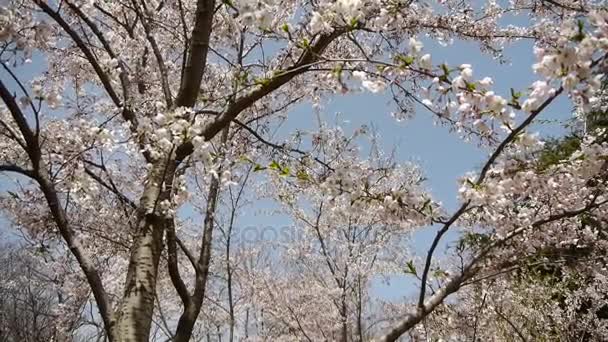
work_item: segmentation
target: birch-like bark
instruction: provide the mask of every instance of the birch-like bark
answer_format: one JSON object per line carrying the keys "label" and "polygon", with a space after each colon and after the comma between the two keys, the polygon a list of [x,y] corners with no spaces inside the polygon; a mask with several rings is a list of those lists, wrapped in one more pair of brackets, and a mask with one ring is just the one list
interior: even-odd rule
{"label": "birch-like bark", "polygon": [[163,237],[166,219],[160,208],[160,203],[164,200],[168,200],[171,192],[171,185],[177,164],[172,161],[173,153],[167,162],[159,162],[153,166],[140,202],[137,238],[131,252],[124,295],[120,306],[115,314],[117,341],[141,342],[148,341],[154,308],[154,297],[158,272],[158,266],[163,247]]}
{"label": "birch-like bark", "polygon": [[[165,230],[165,219],[158,206],[161,201],[169,199],[176,168],[184,158],[179,158],[171,151],[170,155],[164,160],[156,162],[149,173],[147,182],[140,201],[140,208],[137,239],[131,253],[124,297],[120,307],[116,313],[117,329],[120,342],[143,342],[148,340],[154,308],[154,295],[158,273],[159,260],[163,247],[162,241]],[[212,27],[215,0],[198,0],[194,26],[189,51],[188,71],[184,73],[179,93],[175,103],[175,107],[192,107],[196,100],[207,61],[207,53]],[[188,306],[188,312],[195,308]]]}

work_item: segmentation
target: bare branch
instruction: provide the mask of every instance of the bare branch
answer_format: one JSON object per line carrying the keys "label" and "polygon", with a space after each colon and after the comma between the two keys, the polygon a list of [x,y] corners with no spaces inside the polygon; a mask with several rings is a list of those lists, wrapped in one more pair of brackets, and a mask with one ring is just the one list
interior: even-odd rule
{"label": "bare branch", "polygon": [[191,304],[191,299],[187,288],[179,272],[179,267],[177,253],[175,229],[175,219],[172,217],[166,219],[166,233],[168,253],[168,269],[171,280],[179,296],[183,303],[184,307],[189,307]]}
{"label": "bare branch", "polygon": [[178,245],[182,251],[186,256],[195,270],[195,272],[198,268],[198,264],[196,260],[196,259],[192,253],[183,242],[183,241],[176,236],[176,241]]}
{"label": "bare branch", "polygon": [[0,164],[0,172],[12,172],[16,173],[32,178],[34,178],[34,174],[33,170],[28,170],[23,168],[16,165],[8,164]]}
{"label": "bare branch", "polygon": [[523,342],[527,342],[527,340],[518,327],[516,326],[502,313],[500,311],[498,308],[494,308],[495,313],[502,319],[506,321],[510,327],[514,330],[517,335]]}
{"label": "bare branch", "polygon": [[[269,141],[265,139],[259,134],[254,130],[245,124],[234,118],[233,122],[250,133],[252,135],[259,141],[264,144],[270,146],[270,147],[278,150],[297,153],[308,157],[309,153],[298,149],[292,148],[288,148],[283,145],[279,145],[275,143]],[[315,156],[313,159],[317,162],[322,165],[329,170],[333,171],[334,170],[330,165]]]}
{"label": "bare branch", "polygon": [[88,168],[84,168],[85,172],[98,183],[116,195],[120,201],[126,204],[133,209],[137,209],[137,205],[129,198],[125,195],[120,192],[112,181],[111,184],[106,183],[103,179]]}

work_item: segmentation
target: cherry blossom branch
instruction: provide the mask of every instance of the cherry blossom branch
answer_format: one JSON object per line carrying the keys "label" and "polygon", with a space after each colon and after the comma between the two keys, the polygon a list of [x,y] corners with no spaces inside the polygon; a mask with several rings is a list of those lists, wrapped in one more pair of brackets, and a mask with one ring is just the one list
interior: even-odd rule
{"label": "cherry blossom branch", "polygon": [[85,275],[90,286],[96,301],[109,339],[113,341],[112,323],[111,316],[112,309],[98,271],[93,264],[90,259],[84,252],[82,246],[78,240],[75,233],[70,226],[65,210],[61,204],[60,200],[54,185],[45,173],[46,168],[42,159],[41,154],[38,136],[33,133],[28,124],[23,113],[2,81],[0,79],[0,96],[10,112],[26,142],[28,155],[33,168],[31,176],[38,184],[44,195],[54,220],[62,237]]}
{"label": "cherry blossom branch", "polygon": [[111,84],[111,81],[108,76],[103,70],[99,64],[96,58],[79,35],[73,30],[67,22],[63,19],[59,13],[50,8],[46,2],[42,0],[33,0],[40,9],[54,20],[70,37],[85,56],[85,57],[91,65],[101,82],[104,88],[114,103],[118,107],[122,107],[122,102],[114,90]]}
{"label": "cherry blossom branch", "polygon": [[121,193],[112,180],[110,178],[110,184],[106,183],[103,179],[90,169],[85,167],[84,169],[86,174],[88,174],[94,180],[105,188],[113,193],[117,196],[119,200],[130,207],[135,210],[137,209],[137,205],[132,200],[122,193]]}
{"label": "cherry blossom branch", "polygon": [[[488,172],[498,158],[509,144],[532,123],[535,118],[546,108],[564,91],[564,87],[560,86],[555,92],[544,101],[535,109],[531,111],[530,115],[517,127],[511,131],[509,135],[498,146],[484,165],[478,177],[474,183],[477,187],[482,184]],[[424,305],[426,286],[426,280],[429,273],[434,252],[443,236],[462,214],[464,214],[470,204],[470,200],[462,204],[458,210],[437,233],[427,254],[425,265],[422,276],[418,306],[420,308]],[[597,65],[606,59],[607,54],[590,63],[591,68]]]}
{"label": "cherry blossom branch", "polygon": [[476,181],[476,185],[480,185],[486,177],[487,173],[496,160],[504,150],[527,126],[531,124],[533,120],[563,92],[564,88],[561,87],[556,90],[554,95],[550,97],[541,104],[536,110],[532,111],[528,117],[517,127],[513,130],[511,132],[503,142],[498,146],[494,152],[490,157],[483,167]]}
{"label": "cherry blossom branch", "polygon": [[[563,92],[563,87],[560,87],[553,95],[546,100],[535,110],[531,112],[529,116],[504,139],[495,150],[484,165],[475,183],[476,186],[481,185],[485,178],[490,168],[508,145],[522,132],[529,126],[536,117]],[[424,269],[422,273],[421,280],[420,292],[418,300],[418,307],[420,308],[424,306],[426,287],[426,281],[429,273],[434,252],[443,236],[458,219],[465,213],[471,202],[469,199],[457,210],[437,233],[430,247],[426,257]]]}
{"label": "cherry blossom branch", "polygon": [[[112,86],[112,83],[108,75],[104,72],[96,58],[81,38],[60,15],[58,11],[53,11],[45,1],[41,0],[34,0],[34,1],[42,11],[51,17],[70,37],[83,54],[96,73],[105,90],[115,105],[120,108],[124,120],[130,123],[130,128],[133,133],[137,133],[138,120],[134,112],[129,108],[126,97],[123,102],[118,96]],[[123,84],[125,95],[128,95],[128,91],[126,90],[127,84]],[[127,80],[126,75],[125,76],[125,80]]]}
{"label": "cherry blossom branch", "polygon": [[76,15],[82,19],[97,38],[111,58],[117,58],[117,57],[108,41],[106,40],[104,35],[98,27],[78,6],[74,5],[71,1],[63,0],[67,4],[71,11],[73,11]]}

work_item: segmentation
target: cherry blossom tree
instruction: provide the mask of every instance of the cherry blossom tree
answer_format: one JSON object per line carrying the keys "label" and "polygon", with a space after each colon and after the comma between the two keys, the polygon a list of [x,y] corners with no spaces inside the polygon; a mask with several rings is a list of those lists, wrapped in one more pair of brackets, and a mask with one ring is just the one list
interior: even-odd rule
{"label": "cherry blossom tree", "polygon": [[[417,333],[420,338],[455,336],[455,328],[460,329],[459,336],[466,339],[507,339],[515,337],[522,340],[602,340],[606,334],[606,320],[608,316],[608,308],[605,304],[606,291],[601,284],[605,272],[606,232],[600,215],[591,212],[581,215],[572,227],[575,238],[568,240],[559,239],[534,246],[527,251],[495,265],[495,269],[469,283],[466,289],[458,293],[459,301],[437,311]],[[580,148],[586,131],[606,128],[605,97],[601,95],[598,102],[586,116],[584,122],[566,136],[558,139],[547,139],[536,160],[536,169],[544,171],[563,163],[567,163]],[[467,247],[479,248],[490,241],[487,235],[476,233],[465,235],[456,246],[458,252]],[[597,138],[605,143],[605,132]],[[595,186],[591,181],[587,186]]]}
{"label": "cherry blossom tree", "polygon": [[[583,297],[598,301],[606,292],[605,238],[607,146],[603,129],[588,129],[570,155],[553,163],[542,163],[543,140],[530,129],[559,97],[569,98],[583,117],[598,104],[608,45],[608,14],[599,3],[567,0],[494,2],[383,0],[288,1],[276,0],[137,0],[81,1],[8,0],[0,11],[0,98],[0,171],[13,177],[0,201],[4,216],[49,258],[48,271],[57,274],[75,302],[59,306],[56,325],[67,334],[56,339],[70,339],[71,322],[83,317],[79,309],[92,300],[86,320],[99,329],[99,338],[114,341],[243,339],[393,341],[457,314],[467,317],[490,301],[508,325],[527,292],[536,290],[514,291],[503,277],[490,284],[484,281],[502,272],[523,280],[533,268],[516,276],[508,273],[545,253],[593,247],[591,258],[581,258],[583,292],[562,300],[573,317]],[[349,133],[324,121],[312,132],[295,131],[278,139],[271,134],[297,104],[310,103],[320,112],[325,101],[341,94],[360,91],[391,94],[395,120],[429,114],[464,138],[478,143],[490,153],[480,169],[462,177],[459,208],[451,214],[425,190],[423,170],[383,152],[366,126]],[[423,39],[449,45],[454,39],[474,41],[482,52],[499,58],[514,40],[532,40],[537,61],[531,68],[538,78],[529,88],[500,95],[489,77],[475,78],[472,65],[437,64],[424,47]],[[279,213],[292,219],[297,239],[250,246],[233,244],[241,206],[260,200],[273,200]],[[420,288],[413,303],[393,304],[372,298],[371,281],[401,272],[417,279]],[[438,226],[435,237],[418,264],[407,247],[407,239],[419,227]],[[435,257],[447,231],[460,229],[463,241],[446,261]],[[470,335],[454,324],[425,332],[443,336]],[[512,13],[528,16],[526,26],[503,25],[501,18]],[[540,321],[510,333],[533,336],[542,326]],[[458,308],[445,301],[451,294],[460,295]],[[484,292],[510,289],[487,300]],[[503,324],[482,333],[498,335]],[[488,316],[473,320],[486,325]],[[28,78],[28,68],[40,71]]]}

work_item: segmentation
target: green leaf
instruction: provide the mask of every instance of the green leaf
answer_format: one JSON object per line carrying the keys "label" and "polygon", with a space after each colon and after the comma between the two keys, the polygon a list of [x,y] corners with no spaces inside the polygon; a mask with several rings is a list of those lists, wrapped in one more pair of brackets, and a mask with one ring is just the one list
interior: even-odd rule
{"label": "green leaf", "polygon": [[256,85],[267,86],[269,84],[270,84],[271,79],[269,78],[256,78],[254,81],[254,82]]}
{"label": "green leaf", "polygon": [[478,184],[477,184],[469,179],[467,179],[466,182],[469,185],[474,189],[476,190],[480,190],[482,187],[482,185]]}
{"label": "green leaf", "polygon": [[431,214],[432,216],[433,210],[433,206],[429,204],[431,204],[431,199],[427,199],[424,203],[420,211],[423,212],[427,209],[428,209],[429,214]]}
{"label": "green leaf", "polygon": [[299,170],[296,175],[297,178],[301,180],[306,181],[310,179],[310,177],[307,172],[303,170]]}
{"label": "green leaf", "polygon": [[283,176],[289,176],[290,174],[290,169],[286,166],[282,168],[281,171],[280,175]]}
{"label": "green leaf", "polygon": [[267,169],[267,168],[260,165],[261,164],[256,164],[253,171],[256,172],[262,171]]}
{"label": "green leaf", "polygon": [[36,249],[35,253],[38,255],[42,255],[46,254],[49,250],[44,244],[39,245],[41,246],[36,247]]}
{"label": "green leaf", "polygon": [[521,107],[519,100],[523,95],[521,92],[517,92],[512,88],[510,89],[511,93],[511,99],[509,103],[508,104],[513,107],[517,109],[520,109]]}
{"label": "green leaf", "polygon": [[289,33],[289,26],[286,22],[285,24],[283,24],[281,28],[284,32]]}
{"label": "green leaf", "polygon": [[415,59],[413,56],[406,55],[408,56],[401,55],[397,55],[395,58],[397,62],[399,62],[402,66],[407,67],[408,67],[414,63]]}
{"label": "green leaf", "polygon": [[18,200],[20,199],[18,195],[15,193],[11,191],[7,191],[12,198],[13,196],[13,198]]}
{"label": "green leaf", "polygon": [[310,46],[310,41],[306,38],[305,37],[299,45],[300,48],[304,49],[308,49]]}
{"label": "green leaf", "polygon": [[448,275],[449,274],[445,271],[441,269],[437,269],[433,272],[433,276],[437,278],[446,278]]}
{"label": "green leaf", "polygon": [[234,84],[238,86],[246,85],[247,84],[249,75],[247,71],[241,70],[243,71],[237,71],[233,80]]}
{"label": "green leaf", "polygon": [[406,59],[405,57],[404,61],[406,64],[408,66],[414,63],[415,59],[413,56],[406,56]]}
{"label": "green leaf", "polygon": [[273,160],[270,164],[268,168],[275,170],[280,170],[282,169],[280,164],[277,162]]}
{"label": "green leaf", "polygon": [[476,90],[476,86],[475,83],[470,83],[465,81],[466,86],[467,90],[472,92]]}
{"label": "green leaf", "polygon": [[249,158],[245,155],[244,155],[240,157],[240,161],[245,162],[247,162],[253,164],[254,162]]}
{"label": "green leaf", "polygon": [[443,63],[445,64],[441,64],[441,66],[440,66],[443,72],[446,77],[450,74],[450,71],[447,65],[447,64]]}
{"label": "green leaf", "polygon": [[581,142],[581,138],[575,135],[571,135],[558,139],[547,139],[544,148],[541,152],[537,160],[537,169],[540,171],[544,171],[571,158],[571,157],[576,151],[580,149]]}
{"label": "green leaf", "polygon": [[406,263],[407,268],[405,271],[406,274],[410,274],[417,275],[417,271],[414,264],[412,260],[411,260]]}
{"label": "green leaf", "polygon": [[515,88],[510,88],[512,98],[515,99],[520,99],[523,94],[521,92],[517,92],[513,89]]}
{"label": "green leaf", "polygon": [[469,233],[465,233],[461,239],[460,242],[466,247],[472,247],[476,248],[485,246],[491,242],[491,240],[489,236],[485,234],[475,233],[471,232]]}
{"label": "green leaf", "polygon": [[338,65],[332,69],[332,72],[336,78],[340,78],[342,73],[343,67],[342,65]]}
{"label": "green leaf", "polygon": [[578,32],[573,38],[572,36],[572,40],[576,42],[580,42],[585,38],[584,27],[584,23],[582,20],[578,20],[577,24],[578,26]]}

